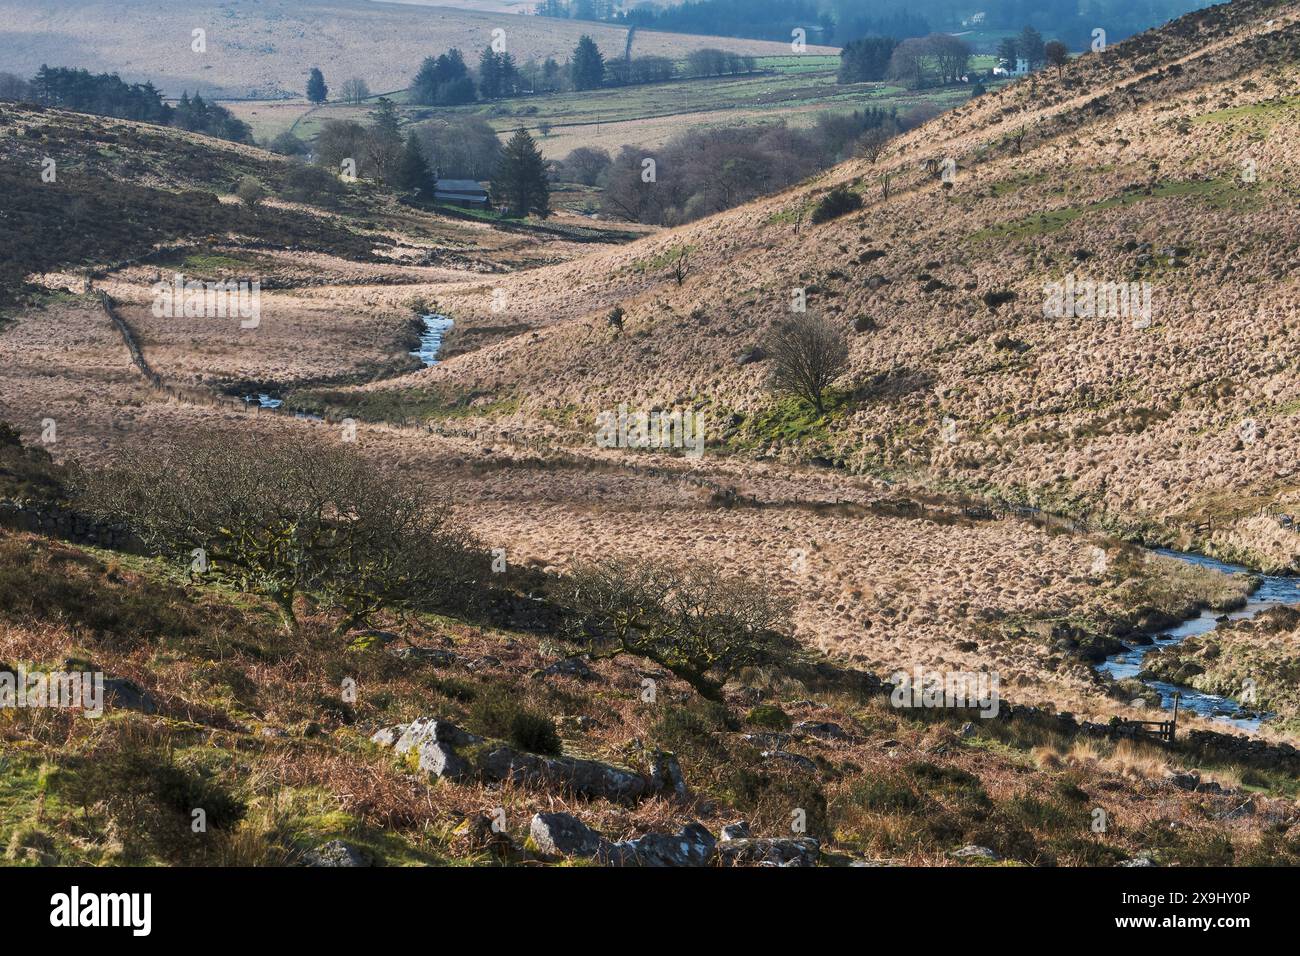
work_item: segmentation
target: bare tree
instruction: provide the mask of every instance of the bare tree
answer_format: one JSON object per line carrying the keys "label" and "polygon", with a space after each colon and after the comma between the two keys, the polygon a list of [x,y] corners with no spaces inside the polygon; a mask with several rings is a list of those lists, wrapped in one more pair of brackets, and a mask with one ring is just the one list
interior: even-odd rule
{"label": "bare tree", "polygon": [[679,287],[683,285],[690,269],[690,250],[686,247],[676,247],[669,255],[670,273]]}
{"label": "bare tree", "polygon": [[288,631],[296,627],[295,600],[308,592],[341,612],[340,633],[365,622],[379,609],[413,609],[436,606],[470,590],[484,564],[469,538],[454,528],[448,507],[430,499],[424,488],[381,473],[350,446],[311,440],[206,432],[124,454],[104,470],[80,474],[74,490],[80,507],[91,515],[124,523],[142,541],[162,556],[188,564],[192,574],[270,598]]}
{"label": "bare tree", "polygon": [[23,100],[29,98],[32,94],[31,84],[17,75],[6,72],[0,72],[0,100]]}
{"label": "bare tree", "polygon": [[790,605],[776,598],[763,583],[742,578],[728,578],[709,568],[638,560],[610,561],[580,566],[560,581],[561,601],[569,608],[567,630],[571,639],[595,645],[595,656],[633,655],[653,661],[685,681],[707,699],[720,701],[723,682],[740,668],[776,659],[791,647],[785,634]]}
{"label": "bare tree", "polygon": [[882,125],[869,130],[858,140],[858,151],[873,165],[884,152],[893,136],[893,129]]}
{"label": "bare tree", "polygon": [[370,96],[370,90],[365,80],[357,76],[344,81],[340,88],[341,96],[344,102],[355,105],[359,105]]}
{"label": "bare tree", "polygon": [[927,51],[933,59],[942,83],[957,82],[967,71],[972,51],[970,45],[958,37],[944,34],[935,34],[925,38]]}
{"label": "bare tree", "polygon": [[796,396],[812,404],[820,414],[825,412],[825,394],[831,383],[847,370],[849,353],[848,340],[845,331],[825,317],[808,315],[779,321],[770,333],[764,350],[772,360],[771,384],[775,391]]}
{"label": "bare tree", "polygon": [[887,77],[913,89],[919,88],[924,85],[927,66],[932,57],[932,50],[927,38],[914,38],[904,39],[894,50],[887,69]]}

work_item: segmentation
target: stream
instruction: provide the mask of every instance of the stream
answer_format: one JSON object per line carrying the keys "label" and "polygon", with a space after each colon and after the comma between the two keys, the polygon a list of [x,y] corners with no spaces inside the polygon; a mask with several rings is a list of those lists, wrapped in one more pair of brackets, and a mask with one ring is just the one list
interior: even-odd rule
{"label": "stream", "polygon": [[[1212,631],[1217,625],[1217,619],[1224,616],[1233,621],[1251,618],[1267,608],[1279,605],[1300,605],[1300,578],[1271,575],[1259,575],[1262,583],[1242,608],[1231,612],[1205,610],[1174,628],[1159,633],[1152,645],[1138,645],[1109,657],[1096,668],[1116,679],[1136,678],[1141,670],[1145,656],[1154,647],[1176,644],[1192,636]],[[1162,708],[1172,708],[1172,696],[1179,693],[1179,708],[1249,731],[1256,731],[1267,715],[1257,714],[1235,700],[1162,681],[1143,679],[1144,684],[1160,693]],[[1203,556],[1166,549],[1152,549],[1158,554],[1227,573],[1250,573],[1249,569]],[[1244,712],[1251,716],[1236,716]]]}
{"label": "stream", "polygon": [[444,336],[451,328],[454,322],[450,318],[437,314],[429,314],[421,316],[426,332],[421,336],[419,349],[410,353],[418,357],[427,368],[437,364],[437,356],[441,348]]}
{"label": "stream", "polygon": [[[420,339],[419,348],[409,353],[418,357],[427,368],[438,364],[437,356],[442,346],[444,336],[454,324],[450,318],[436,314],[421,315],[425,330]],[[277,410],[284,405],[283,399],[271,394],[259,392],[242,396],[246,404],[258,404],[262,409]],[[298,412],[295,417],[321,421],[320,416]]]}
{"label": "stream", "polygon": [[[1158,680],[1142,679],[1142,684],[1160,693],[1162,709],[1172,709],[1174,694],[1178,695],[1180,709],[1248,731],[1255,731],[1269,715],[1252,711],[1235,700]],[[1131,646],[1096,665],[1098,671],[1109,675],[1116,680],[1138,678],[1146,655],[1154,647],[1176,644],[1191,636],[1203,634],[1214,629],[1223,613],[1207,609],[1170,630],[1159,632],[1151,644]],[[1230,620],[1249,619],[1267,608],[1279,605],[1300,605],[1300,578],[1262,574],[1260,587],[1249,597],[1244,607],[1226,614]],[[412,352],[427,368],[435,365],[445,337],[454,321],[441,314],[432,313],[420,316],[425,328],[418,349]],[[1200,555],[1158,548],[1155,553],[1226,573],[1250,573],[1249,569]],[[266,409],[278,409],[283,403],[279,398],[266,394],[245,396],[245,402],[256,402]]]}

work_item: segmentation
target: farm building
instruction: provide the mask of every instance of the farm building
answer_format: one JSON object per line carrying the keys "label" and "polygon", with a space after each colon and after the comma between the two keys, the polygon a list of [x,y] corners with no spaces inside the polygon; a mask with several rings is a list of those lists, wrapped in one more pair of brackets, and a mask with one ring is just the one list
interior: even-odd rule
{"label": "farm building", "polygon": [[439,180],[436,185],[435,202],[471,208],[490,208],[490,197],[488,191],[476,181],[470,180]]}

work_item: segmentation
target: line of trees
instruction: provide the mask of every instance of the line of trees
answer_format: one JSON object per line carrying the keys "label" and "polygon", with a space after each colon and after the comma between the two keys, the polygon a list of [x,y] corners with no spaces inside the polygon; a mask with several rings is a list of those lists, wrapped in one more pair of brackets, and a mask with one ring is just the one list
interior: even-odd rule
{"label": "line of trees", "polygon": [[352,447],[300,437],[266,438],[238,433],[186,435],[115,457],[105,469],[81,474],[74,492],[87,514],[125,523],[154,552],[189,566],[191,575],[264,596],[273,603],[287,631],[298,627],[301,600],[309,595],[340,614],[337,633],[363,626],[379,611],[417,611],[452,605],[487,574],[487,559],[481,547],[454,523],[447,503],[431,499],[428,489],[394,475],[384,475]]}
{"label": "line of trees", "polygon": [[945,85],[959,81],[966,75],[972,53],[971,47],[962,39],[946,34],[934,34],[921,38],[908,38],[898,44],[891,55],[886,77],[914,89],[935,85]]}
{"label": "line of trees", "polygon": [[453,49],[436,57],[428,57],[422,63],[411,84],[410,97],[413,103],[424,105],[451,106],[474,102],[477,97],[475,85],[460,50]]}
{"label": "line of trees", "polygon": [[479,116],[451,114],[415,124],[413,130],[426,157],[439,178],[446,179],[488,180],[493,176],[503,151],[502,143],[496,132],[487,120]]}
{"label": "line of trees", "polygon": [[[698,49],[686,55],[684,65],[664,56],[630,56],[630,50],[617,57],[607,57],[591,37],[583,34],[566,64],[549,57],[540,63],[532,59],[520,66],[510,53],[486,47],[480,56],[476,71],[472,71],[458,48],[425,59],[410,84],[411,103],[427,106],[454,106],[540,92],[585,91],[599,88],[665,82],[678,78],[726,76],[753,72],[757,69],[756,58],[712,48]],[[344,84],[344,98],[359,103]]]}
{"label": "line of trees", "polygon": [[1024,59],[1030,69],[1039,69],[1045,66],[1055,67],[1059,72],[1070,59],[1069,48],[1061,40],[1044,41],[1043,36],[1031,26],[1026,26],[1017,37],[1005,37],[999,42],[998,57],[1002,65],[1008,69],[1014,69],[1018,59]]}
{"label": "line of trees", "polygon": [[316,140],[317,164],[337,174],[351,164],[356,176],[375,180],[382,185],[432,201],[436,184],[436,177],[414,132],[410,131],[403,135],[400,117],[394,104],[385,97],[380,97],[375,108],[369,115],[369,125],[352,120],[326,120]]}
{"label": "line of trees", "polygon": [[[487,548],[467,531],[448,501],[432,495],[427,486],[362,454],[355,446],[308,435],[265,436],[203,429],[112,456],[104,467],[79,469],[68,490],[83,514],[127,527],[155,556],[198,584],[222,586],[264,599],[278,614],[286,641],[312,634],[323,624],[332,624],[333,641],[357,647],[357,631],[403,615],[435,612],[464,618],[485,612],[504,598],[517,599],[523,581],[512,573],[493,574]],[[557,615],[557,635],[595,659],[630,655],[664,667],[708,700],[723,701],[723,685],[743,668],[788,661],[796,647],[790,628],[791,605],[760,578],[730,576],[706,566],[608,558],[576,564],[567,574],[544,577],[543,596]],[[0,449],[10,461],[25,453],[15,430],[0,421]]]}
{"label": "line of trees", "polygon": [[151,82],[128,84],[116,74],[91,74],[88,70],[43,65],[32,80],[26,81],[11,74],[0,74],[0,97],[83,112],[176,127],[239,142],[252,143],[251,129],[224,108],[196,94],[191,98],[186,92],[174,107],[164,101],[162,94]]}
{"label": "line of trees", "polygon": [[810,129],[796,129],[783,124],[693,130],[679,136],[655,151],[625,145],[616,156],[589,147],[575,150],[554,168],[556,180],[602,186],[602,213],[617,219],[672,226],[728,209],[757,197],[781,190],[860,151],[869,137],[887,139],[915,120],[910,117],[900,121],[896,111],[871,108],[851,114],[823,114]]}
{"label": "line of trees", "polygon": [[846,43],[841,52],[841,61],[838,76],[838,83],[853,83],[885,80],[888,71],[890,60],[899,42],[892,37],[867,37]]}
{"label": "line of trees", "polygon": [[[834,32],[834,17],[816,0],[689,0],[685,3],[656,7],[644,4],[595,18],[642,28],[672,32],[760,39],[789,40],[793,29],[815,30],[818,38],[825,39]],[[582,15],[582,0],[567,3],[557,2],[543,5],[538,12],[554,16],[573,16],[584,19],[594,18]]]}
{"label": "line of trees", "polygon": [[482,117],[453,117],[420,123],[403,131],[399,113],[391,101],[381,96],[366,125],[354,120],[327,120],[316,139],[317,165],[336,175],[350,163],[355,174],[424,203],[434,202],[438,179],[491,180],[491,195],[514,216],[549,216],[549,167],[531,135],[520,128],[503,148],[493,128]]}
{"label": "line of trees", "polygon": [[478,73],[478,85],[481,98],[490,100],[515,95],[520,92],[522,80],[512,55],[506,51],[498,52],[488,45],[481,54]]}

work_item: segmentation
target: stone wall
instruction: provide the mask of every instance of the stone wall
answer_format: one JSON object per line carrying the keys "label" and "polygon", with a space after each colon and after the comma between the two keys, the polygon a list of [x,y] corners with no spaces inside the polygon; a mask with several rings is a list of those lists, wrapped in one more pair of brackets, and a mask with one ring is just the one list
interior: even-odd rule
{"label": "stone wall", "polygon": [[0,498],[0,526],[14,530],[31,532],[79,544],[99,547],[136,554],[144,554],[145,550],[137,538],[124,528],[110,523],[96,521],[79,512],[61,505],[49,503],[25,503]]}

